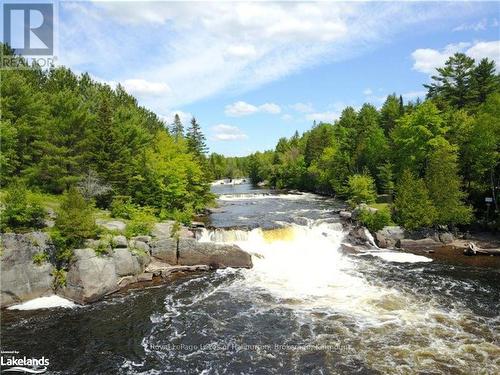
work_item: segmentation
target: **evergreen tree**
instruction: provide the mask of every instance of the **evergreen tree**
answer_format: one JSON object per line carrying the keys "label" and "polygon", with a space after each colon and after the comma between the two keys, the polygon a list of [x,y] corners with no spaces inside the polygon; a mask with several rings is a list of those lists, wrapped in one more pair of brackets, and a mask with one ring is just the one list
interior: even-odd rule
{"label": "evergreen tree", "polygon": [[394,203],[395,217],[397,222],[406,228],[411,230],[431,226],[434,222],[436,218],[436,210],[429,197],[428,191],[423,180],[418,178],[408,170],[405,170],[402,175],[397,186],[397,191]]}
{"label": "evergreen tree", "polygon": [[489,95],[495,92],[500,92],[500,80],[499,76],[495,74],[495,62],[486,58],[483,58],[474,70],[472,74],[472,87],[473,91],[476,95],[476,102],[479,104],[484,103]]}
{"label": "evergreen tree", "polygon": [[427,98],[441,98],[456,108],[463,108],[476,98],[473,89],[474,60],[462,53],[456,53],[446,61],[445,66],[436,69],[438,74],[431,77],[434,82],[430,84],[423,84],[428,90]]}
{"label": "evergreen tree", "polygon": [[394,165],[390,162],[386,162],[378,167],[378,175],[377,175],[379,183],[380,189],[383,193],[392,196],[394,192],[394,186],[395,188],[394,179],[394,175],[393,171]]}
{"label": "evergreen tree", "polygon": [[175,114],[174,118],[174,122],[171,125],[171,133],[174,138],[177,142],[184,137],[184,128],[182,123],[178,114]]}
{"label": "evergreen tree", "polygon": [[441,140],[435,144],[428,164],[425,178],[430,197],[437,212],[436,222],[439,224],[464,224],[470,221],[472,213],[470,207],[467,207],[463,202],[465,195],[460,189],[461,183],[458,174],[457,157],[455,148],[445,140]]}
{"label": "evergreen tree", "polygon": [[55,228],[58,232],[59,236],[63,239],[65,248],[77,248],[82,245],[85,238],[92,238],[96,233],[96,227],[92,205],[88,203],[76,188],[72,187],[64,195],[55,223]]}
{"label": "evergreen tree", "polygon": [[401,102],[402,98],[397,98],[395,94],[393,94],[388,96],[382,107],[380,111],[380,119],[381,127],[383,128],[386,135],[390,134],[390,133],[395,126],[397,120],[402,114],[401,107]]}
{"label": "evergreen tree", "polygon": [[186,134],[188,148],[190,152],[200,158],[204,157],[208,150],[205,137],[201,130],[201,128],[194,117],[193,117],[191,121],[190,126],[187,130],[187,136]]}

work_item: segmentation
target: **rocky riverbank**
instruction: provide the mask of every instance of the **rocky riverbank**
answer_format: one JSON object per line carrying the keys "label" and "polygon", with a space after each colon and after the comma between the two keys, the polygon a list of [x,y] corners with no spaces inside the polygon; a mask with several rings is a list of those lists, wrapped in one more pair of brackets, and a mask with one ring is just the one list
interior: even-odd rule
{"label": "rocky riverbank", "polygon": [[453,233],[444,228],[408,231],[398,226],[387,226],[380,230],[372,233],[357,222],[357,209],[351,211],[345,210],[339,211],[339,215],[348,233],[347,240],[348,244],[344,244],[343,250],[350,253],[355,252],[362,252],[375,246],[381,249],[387,249],[420,255],[424,255],[432,259],[444,261],[451,264],[457,264],[497,268],[500,270],[500,238],[489,233]]}
{"label": "rocky riverbank", "polygon": [[[197,228],[181,227],[177,234],[172,234],[173,222],[157,223],[151,236],[139,236],[128,239],[122,235],[109,235],[99,240],[87,240],[85,248],[75,249],[62,286],[57,285],[56,278],[61,276],[54,272],[54,266],[47,260],[34,262],[41,254],[54,254],[54,247],[47,233],[41,232],[32,232],[24,234],[5,233],[1,235],[2,249],[0,258],[1,264],[1,297],[0,304],[2,308],[36,298],[56,294],[80,304],[91,303],[133,284],[147,282],[157,279],[167,282],[170,275],[181,272],[196,272],[228,267],[241,268],[252,268],[251,256],[236,246],[199,242],[196,238]],[[119,221],[101,221],[99,224],[109,230],[119,230],[124,224]],[[107,248],[102,251],[103,242]]]}

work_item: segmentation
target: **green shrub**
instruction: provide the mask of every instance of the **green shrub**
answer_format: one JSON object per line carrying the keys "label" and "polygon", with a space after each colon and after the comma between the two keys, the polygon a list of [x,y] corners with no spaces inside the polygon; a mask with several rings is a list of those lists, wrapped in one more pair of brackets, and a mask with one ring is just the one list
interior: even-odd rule
{"label": "green shrub", "polygon": [[64,241],[64,248],[77,248],[81,246],[86,238],[94,238],[97,230],[94,217],[94,209],[92,205],[86,201],[78,190],[74,188],[70,188],[64,195],[55,223],[55,228],[58,232],[59,242]]}
{"label": "green shrub", "polygon": [[112,247],[108,241],[99,241],[99,242],[96,248],[94,248],[94,250],[97,255],[101,256],[109,254],[112,248]]}
{"label": "green shrub", "polygon": [[129,238],[134,236],[143,235],[150,235],[154,225],[156,221],[154,214],[154,210],[148,207],[143,207],[136,210],[128,224],[125,231],[125,235]]}
{"label": "green shrub", "polygon": [[409,171],[405,169],[397,186],[396,195],[394,202],[394,206],[395,218],[398,224],[402,225],[405,229],[412,230],[430,226],[434,224],[437,216],[436,209],[429,197],[428,190],[423,180],[417,177]]}
{"label": "green shrub", "polygon": [[125,196],[119,195],[114,197],[112,202],[110,206],[110,212],[112,217],[115,218],[131,219],[137,209],[137,207],[133,204],[130,196]]}
{"label": "green shrub", "polygon": [[44,227],[44,220],[46,217],[46,212],[39,202],[34,197],[30,195],[28,190],[25,184],[18,180],[16,180],[8,188],[4,197],[2,197],[2,204],[3,208],[0,217],[1,219],[0,224],[2,232],[13,231],[26,231],[30,229],[36,229]]}
{"label": "green shrub", "polygon": [[53,289],[56,290],[65,286],[66,286],[66,278],[67,272],[63,269],[53,268],[51,272],[51,276],[53,277]]}
{"label": "green shrub", "polygon": [[347,191],[349,205],[350,204],[353,208],[361,203],[370,203],[375,202],[376,196],[375,184],[373,178],[366,174],[361,175],[357,174],[349,177]]}
{"label": "green shrub", "polygon": [[373,232],[383,229],[383,227],[387,226],[391,224],[391,215],[388,209],[381,209],[374,212],[364,209],[359,214],[358,218],[359,222]]}
{"label": "green shrub", "polygon": [[49,257],[47,253],[43,252],[39,252],[39,253],[34,254],[32,258],[34,264],[35,263],[36,265],[40,265],[44,263],[49,261]]}

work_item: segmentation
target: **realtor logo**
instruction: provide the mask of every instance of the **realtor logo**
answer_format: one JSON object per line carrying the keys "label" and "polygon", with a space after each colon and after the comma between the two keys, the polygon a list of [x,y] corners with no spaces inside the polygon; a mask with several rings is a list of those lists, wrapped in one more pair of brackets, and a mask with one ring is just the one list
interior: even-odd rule
{"label": "realtor logo", "polygon": [[26,56],[53,55],[54,49],[54,8],[52,3],[3,3],[3,42],[11,47],[18,54]]}

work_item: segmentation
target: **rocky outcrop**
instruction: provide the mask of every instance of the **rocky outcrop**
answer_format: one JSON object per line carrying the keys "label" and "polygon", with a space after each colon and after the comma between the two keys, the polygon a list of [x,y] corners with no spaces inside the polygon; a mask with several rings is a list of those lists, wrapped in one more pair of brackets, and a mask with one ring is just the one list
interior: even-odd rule
{"label": "rocky outcrop", "polygon": [[251,268],[252,264],[251,255],[234,245],[230,245],[218,244],[210,242],[198,242],[197,240],[188,238],[180,238],[178,246],[178,252],[179,256],[178,261],[178,265],[186,265],[190,266],[195,265],[207,265],[213,268],[224,268],[228,267],[241,268]]}
{"label": "rocky outcrop", "polygon": [[119,279],[117,273],[117,269],[114,257],[97,255],[94,250],[90,249],[78,249],[74,250],[74,258],[66,276],[66,286],[58,292],[63,296],[79,303],[86,303],[95,301],[105,295],[117,291],[120,287],[118,284]]}
{"label": "rocky outcrop", "polygon": [[381,230],[377,231],[374,236],[376,244],[381,248],[391,248],[395,247],[397,243],[405,238],[405,234],[404,229],[398,226],[386,226]]}
{"label": "rocky outcrop", "polygon": [[52,253],[52,246],[46,233],[38,232],[34,232],[26,234],[19,234],[9,233],[1,235],[0,278],[1,294],[0,307],[22,302],[42,296],[52,294],[52,279],[51,272],[52,268],[51,264],[43,261],[41,265],[34,264],[33,257],[41,252]]}
{"label": "rocky outcrop", "polygon": [[114,220],[96,219],[96,224],[108,230],[113,231],[121,232],[125,230],[126,226],[126,224],[122,221],[118,220]]}
{"label": "rocky outcrop", "polygon": [[251,255],[234,245],[230,245],[218,244],[210,242],[200,242],[193,238],[180,237],[178,240],[170,238],[163,238],[154,239],[151,244],[151,253],[153,257],[171,265],[185,265],[189,266],[198,265],[206,265],[215,268],[224,268],[228,267],[241,268],[252,268]]}
{"label": "rocky outcrop", "polygon": [[[156,236],[137,236],[127,240],[126,236],[108,234],[99,240],[90,239],[85,241],[86,248],[75,249],[65,276],[66,285],[57,289],[57,294],[81,304],[93,302],[132,283],[152,281],[154,275],[164,277],[176,272],[207,271],[214,268],[237,267],[251,268],[252,264],[251,256],[237,246],[198,242],[194,237],[193,231],[186,227],[180,227],[175,238],[171,237],[174,222],[158,223],[153,232]],[[53,278],[50,274],[54,266],[47,262],[37,266],[33,261],[33,255],[40,253],[54,254],[54,249],[47,234],[39,232],[25,234],[2,234],[3,249],[1,255],[1,307],[53,293]],[[101,225],[120,227],[115,221],[105,221]]]}
{"label": "rocky outcrop", "polygon": [[155,258],[159,259],[169,264],[173,265],[177,264],[177,257],[178,259],[177,250],[177,240],[169,237],[163,237],[153,240],[151,243],[151,255]]}
{"label": "rocky outcrop", "polygon": [[106,295],[110,294],[131,283],[144,280],[143,272],[150,260],[149,254],[145,253],[133,253],[127,248],[115,248],[109,255],[97,255],[93,249],[74,249],[74,255],[68,271],[66,275],[66,286],[57,292],[63,296],[79,303],[87,303],[95,301]]}

